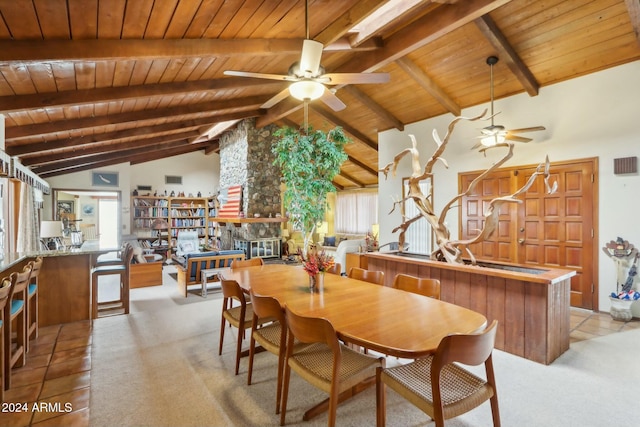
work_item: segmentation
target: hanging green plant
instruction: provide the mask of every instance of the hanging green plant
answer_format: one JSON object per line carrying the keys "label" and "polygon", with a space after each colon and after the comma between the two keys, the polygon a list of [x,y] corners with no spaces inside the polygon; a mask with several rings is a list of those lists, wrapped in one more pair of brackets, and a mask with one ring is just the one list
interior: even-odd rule
{"label": "hanging green plant", "polygon": [[303,230],[304,234],[304,248],[306,249],[317,224],[323,220],[327,206],[326,197],[328,193],[336,191],[332,181],[339,172],[342,164],[348,157],[344,150],[345,145],[351,142],[341,127],[337,127],[327,132],[316,130],[309,126],[306,133],[289,127],[280,128],[274,134],[279,140],[271,149],[275,156],[274,164],[281,169],[283,181],[286,187],[283,198],[286,209],[295,228]]}

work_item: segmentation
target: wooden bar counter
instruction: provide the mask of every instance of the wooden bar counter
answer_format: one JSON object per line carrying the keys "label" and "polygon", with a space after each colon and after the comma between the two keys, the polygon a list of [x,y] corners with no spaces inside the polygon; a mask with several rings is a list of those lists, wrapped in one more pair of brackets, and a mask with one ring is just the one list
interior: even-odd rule
{"label": "wooden bar counter", "polygon": [[20,271],[25,264],[39,256],[43,256],[44,260],[39,278],[39,327],[47,326],[91,319],[91,283],[90,270],[94,260],[99,255],[104,253],[118,250],[118,248],[102,248],[96,243],[88,241],[81,248],[62,251],[46,251],[17,254],[7,254],[0,264],[0,277],[8,276],[12,271]]}
{"label": "wooden bar counter", "polygon": [[430,260],[424,256],[404,254],[371,252],[367,254],[368,269],[385,271],[385,286],[390,286],[396,274],[401,273],[422,277],[439,279],[441,283],[441,299],[483,314],[490,322],[496,318],[499,323],[495,346],[499,349],[544,364],[550,364],[570,347],[570,278],[575,275],[575,271],[493,263],[486,263],[477,266],[452,264]]}

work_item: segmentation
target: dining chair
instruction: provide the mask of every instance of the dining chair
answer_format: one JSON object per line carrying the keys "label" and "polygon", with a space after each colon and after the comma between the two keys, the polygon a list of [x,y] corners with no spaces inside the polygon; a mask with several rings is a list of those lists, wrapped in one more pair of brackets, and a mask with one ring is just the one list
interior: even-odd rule
{"label": "dining chair", "polygon": [[[130,300],[129,296],[130,288],[130,268],[133,257],[133,248],[131,244],[126,244],[122,256],[121,262],[117,264],[98,265],[92,268],[91,272],[92,296],[92,319],[98,318],[100,313],[107,313],[112,312],[117,309],[122,309],[124,314],[128,314],[130,309]],[[99,277],[108,275],[117,275],[119,283],[119,298],[114,300],[104,301],[100,302],[98,298],[98,293]]]}
{"label": "dining chair", "polygon": [[335,274],[337,275],[341,275],[341,264],[339,263],[333,263],[335,264],[328,269],[327,268],[327,273]]}
{"label": "dining chair", "polygon": [[397,274],[394,279],[392,286],[394,288],[438,299],[440,299],[440,282],[438,279],[420,278],[404,274]]}
{"label": "dining chair", "polygon": [[250,344],[249,356],[248,377],[247,384],[251,385],[256,342],[267,351],[278,356],[277,384],[276,395],[276,414],[280,413],[282,390],[282,376],[284,365],[287,331],[285,316],[284,312],[278,300],[272,297],[256,295],[251,289],[250,294],[250,298],[254,313],[253,317]]}
{"label": "dining chair", "polygon": [[38,283],[40,271],[43,263],[43,258],[39,255],[35,260],[30,262],[31,266],[31,273],[27,290],[27,302],[26,306],[27,314],[26,318],[27,320],[26,332],[27,336],[26,343],[26,349],[29,353],[30,340],[38,338],[38,307],[39,285]]}
{"label": "dining chair", "polygon": [[230,266],[231,269],[255,266],[260,266],[264,265],[264,263],[263,259],[258,257],[253,257],[255,258],[240,260],[233,260]]}
{"label": "dining chair", "polygon": [[4,359],[5,355],[4,350],[4,330],[7,326],[5,320],[5,311],[4,309],[8,301],[11,290],[12,283],[10,277],[5,277],[0,282],[0,367],[0,371],[2,371],[2,383],[0,383],[0,403],[4,402],[4,392],[5,388],[4,383]]}
{"label": "dining chair", "polygon": [[[4,386],[6,391],[11,388],[11,371],[13,367],[21,367],[25,365],[26,361],[26,313],[25,308],[27,288],[31,272],[31,267],[28,263],[21,272],[14,272],[10,274],[11,290],[8,299],[4,308],[3,337],[4,345]],[[13,328],[15,323],[15,347],[12,342]]]}
{"label": "dining chair", "polygon": [[[234,280],[221,280],[221,284],[223,297],[219,345],[219,355],[221,355],[223,346],[226,322],[238,329],[238,334],[236,354],[235,375],[238,375],[242,344],[244,337],[245,329],[251,328],[254,314],[252,304],[247,302],[244,294],[238,283]],[[233,307],[233,301],[239,302],[239,305]]]}
{"label": "dining chair", "polygon": [[[335,330],[331,323],[326,319],[301,316],[292,311],[289,307],[285,306],[285,314],[289,332],[286,353],[280,426],[285,424],[289,385],[292,368],[301,377],[314,386],[329,394],[328,417],[328,427],[334,427],[336,420],[336,413],[340,394],[347,390],[372,377],[376,378],[377,418],[379,422],[382,418],[384,405],[377,401],[382,397],[382,385],[376,372],[376,368],[384,368],[386,360],[382,357],[374,357],[357,352],[340,343]],[[295,339],[302,343],[309,344],[305,346],[294,346]]]}
{"label": "dining chair", "polygon": [[[469,411],[490,400],[493,422],[494,427],[500,427],[500,420],[497,393],[492,358],[498,321],[494,320],[482,333],[449,335],[442,339],[435,353],[431,356],[417,360],[408,364],[380,370],[380,378],[383,384],[387,385],[435,420],[436,427],[444,427],[444,419],[451,419]],[[453,362],[457,362],[470,366],[485,365],[486,381]],[[383,427],[385,422],[384,406],[381,419]]]}
{"label": "dining chair", "polygon": [[379,285],[384,285],[384,271],[367,270],[362,268],[357,267],[353,267],[349,270],[348,277],[355,279],[360,280]]}

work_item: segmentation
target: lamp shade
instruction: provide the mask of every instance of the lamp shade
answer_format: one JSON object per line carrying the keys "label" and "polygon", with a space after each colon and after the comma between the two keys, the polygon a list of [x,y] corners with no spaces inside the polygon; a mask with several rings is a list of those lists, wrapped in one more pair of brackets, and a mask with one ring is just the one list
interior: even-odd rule
{"label": "lamp shade", "polygon": [[163,219],[157,218],[159,219],[155,219],[151,225],[152,230],[166,230],[170,227],[167,221]]}
{"label": "lamp shade", "polygon": [[318,227],[317,232],[319,234],[327,234],[328,232],[328,223],[327,221],[323,221]]}
{"label": "lamp shade", "polygon": [[282,232],[282,237],[287,238],[290,236],[289,230],[287,229],[283,229]]}
{"label": "lamp shade", "polygon": [[40,234],[40,238],[47,238],[60,237],[64,234],[62,232],[63,228],[63,225],[61,221],[41,221]]}
{"label": "lamp shade", "polygon": [[318,82],[310,80],[301,80],[290,85],[289,89],[291,96],[299,100],[314,100],[319,98],[323,95],[324,91],[324,85]]}
{"label": "lamp shade", "polygon": [[371,226],[373,236],[376,237],[379,235],[379,224],[373,224],[372,227]]}

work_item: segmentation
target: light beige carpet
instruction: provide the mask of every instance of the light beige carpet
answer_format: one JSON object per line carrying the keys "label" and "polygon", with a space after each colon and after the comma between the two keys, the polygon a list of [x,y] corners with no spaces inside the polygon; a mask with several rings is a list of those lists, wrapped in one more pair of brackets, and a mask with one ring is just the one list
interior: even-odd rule
{"label": "light beige carpet", "polygon": [[[173,267],[165,267],[164,286],[132,290],[131,315],[99,319],[94,322],[90,413],[92,426],[278,426],[279,418],[274,412],[275,402],[276,358],[268,352],[256,355],[253,386],[246,386],[247,359],[242,359],[239,376],[233,374],[235,359],[235,329],[227,329],[222,357],[217,355],[221,302],[220,293],[210,292],[207,300],[192,293],[186,300],[178,294],[176,285],[169,275]],[[640,417],[637,401],[640,390],[640,329],[578,343],[549,367],[498,351],[494,352],[502,425],[524,427],[633,425]],[[307,422],[301,421],[304,410],[323,399],[326,395],[297,378],[294,373],[292,378],[287,425],[326,426],[326,414]],[[337,424],[341,426],[375,425],[375,395],[372,387],[338,408]],[[389,390],[387,394],[387,426],[434,426],[428,417]],[[450,427],[491,426],[490,407],[486,404],[474,411],[447,422]],[[388,363],[399,363],[393,357]]]}

